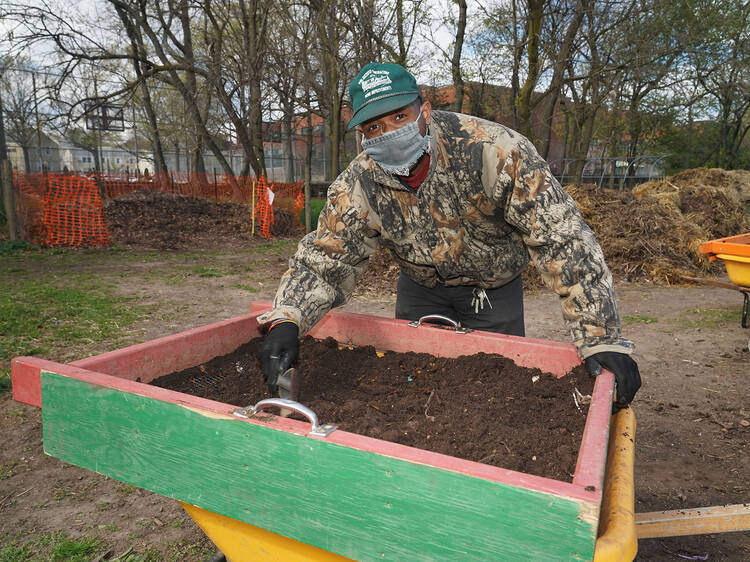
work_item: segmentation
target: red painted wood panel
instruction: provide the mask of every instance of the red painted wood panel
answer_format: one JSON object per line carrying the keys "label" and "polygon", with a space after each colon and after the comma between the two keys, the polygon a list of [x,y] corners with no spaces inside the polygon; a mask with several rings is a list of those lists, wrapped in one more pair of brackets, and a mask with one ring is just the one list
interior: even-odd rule
{"label": "red painted wood panel", "polygon": [[[513,360],[519,365],[525,367],[535,367],[560,377],[582,362],[573,344],[479,331],[473,331],[468,334],[457,334],[452,327],[424,324],[416,328],[409,326],[408,321],[363,314],[332,310],[310,331],[310,335],[319,338],[332,337],[340,342],[355,345],[371,345],[379,349],[401,352],[424,352],[447,357],[453,357],[481,352],[500,354]],[[254,312],[265,312],[272,305],[264,302],[253,302],[250,309]]]}
{"label": "red painted wood panel", "polygon": [[256,319],[259,313],[252,313],[190,330],[72,362],[71,365],[144,382],[148,382],[163,375],[200,364],[218,356],[230,353],[251,339],[261,334]]}

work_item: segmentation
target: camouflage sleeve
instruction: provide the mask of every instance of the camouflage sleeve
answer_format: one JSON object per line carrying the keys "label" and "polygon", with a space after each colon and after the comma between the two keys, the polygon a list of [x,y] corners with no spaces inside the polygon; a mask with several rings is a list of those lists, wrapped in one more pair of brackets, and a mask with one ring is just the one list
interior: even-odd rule
{"label": "camouflage sleeve", "polygon": [[498,150],[497,165],[498,174],[493,189],[493,198],[505,207],[505,219],[520,230],[532,262],[540,273],[545,283],[560,296],[564,321],[570,330],[575,344],[583,358],[602,351],[632,353],[635,345],[621,337],[621,324],[616,302],[612,277],[600,246],[572,198],[566,193],[530,142],[523,138],[507,155]]}
{"label": "camouflage sleeve", "polygon": [[282,276],[274,301],[272,310],[258,317],[258,323],[265,324],[281,318],[292,320],[298,324],[301,335],[308,331],[333,307],[343,305],[351,296],[358,276],[363,272],[369,257],[376,247],[378,233],[368,221],[370,214],[365,197],[345,178],[346,172],[329,187],[326,204],[320,214],[317,231],[310,232],[302,238],[295,253],[290,259],[289,268]]}

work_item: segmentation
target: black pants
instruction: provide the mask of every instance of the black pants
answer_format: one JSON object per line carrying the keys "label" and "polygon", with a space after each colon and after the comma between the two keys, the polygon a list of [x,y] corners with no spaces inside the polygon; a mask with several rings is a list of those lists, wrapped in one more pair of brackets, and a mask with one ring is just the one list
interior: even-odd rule
{"label": "black pants", "polygon": [[396,318],[414,320],[430,314],[439,314],[460,322],[461,326],[478,330],[489,331],[521,336],[525,336],[522,281],[520,275],[505,285],[497,288],[484,290],[490,302],[484,299],[483,306],[477,313],[472,303],[475,286],[461,286],[449,287],[439,284],[432,288],[425,287],[415,282],[401,271],[397,286]]}

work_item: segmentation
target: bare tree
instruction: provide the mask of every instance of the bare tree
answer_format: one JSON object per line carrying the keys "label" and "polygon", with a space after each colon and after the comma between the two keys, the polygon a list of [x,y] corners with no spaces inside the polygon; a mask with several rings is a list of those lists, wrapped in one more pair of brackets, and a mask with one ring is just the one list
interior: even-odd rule
{"label": "bare tree", "polygon": [[582,40],[577,50],[578,60],[574,60],[568,65],[565,85],[570,95],[572,103],[564,108],[567,116],[570,132],[567,143],[567,156],[574,160],[569,173],[576,178],[581,177],[593,135],[597,116],[603,107],[609,93],[617,82],[617,76],[624,71],[623,61],[617,56],[618,50],[622,49],[622,26],[628,22],[636,5],[636,0],[586,0],[582,25]]}
{"label": "bare tree", "polygon": [[157,116],[154,111],[151,92],[143,71],[144,62],[147,58],[147,53],[142,34],[140,30],[121,5],[115,3],[114,8],[127,34],[132,52],[132,64],[137,80],[140,84],[140,96],[146,114],[149,127],[149,135],[151,139],[152,151],[154,155],[155,172],[163,172],[167,170]]}
{"label": "bare tree", "polygon": [[[23,154],[25,171],[31,171],[31,149],[37,142],[38,128],[35,126],[38,108],[33,89],[32,78],[30,73],[10,69],[6,66],[5,72],[0,73],[0,92],[3,98],[3,116],[7,138],[19,145]],[[13,61],[13,66],[17,66],[20,61]]]}
{"label": "bare tree", "polygon": [[718,167],[734,168],[738,166],[740,149],[750,129],[750,48],[750,2],[735,2],[727,0],[719,2],[719,6],[701,7],[697,10],[693,29],[700,27],[709,29],[704,42],[692,55],[697,81],[714,101],[716,115],[719,131],[719,142],[714,153],[714,164]]}
{"label": "bare tree", "polygon": [[453,54],[451,60],[451,72],[455,89],[456,100],[455,101],[455,110],[461,113],[462,109],[464,96],[464,82],[461,70],[461,58],[467,21],[467,7],[466,0],[454,0],[458,7],[458,17],[456,21],[455,41],[453,47]]}

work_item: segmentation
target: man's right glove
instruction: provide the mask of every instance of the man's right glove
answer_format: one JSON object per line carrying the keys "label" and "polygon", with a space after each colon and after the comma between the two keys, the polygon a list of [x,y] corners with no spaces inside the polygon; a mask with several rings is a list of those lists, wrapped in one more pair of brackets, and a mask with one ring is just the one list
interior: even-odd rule
{"label": "man's right glove", "polygon": [[276,394],[278,376],[289,368],[297,359],[299,354],[298,327],[294,322],[284,321],[277,324],[273,324],[264,338],[258,355],[264,375],[264,380],[271,394]]}

